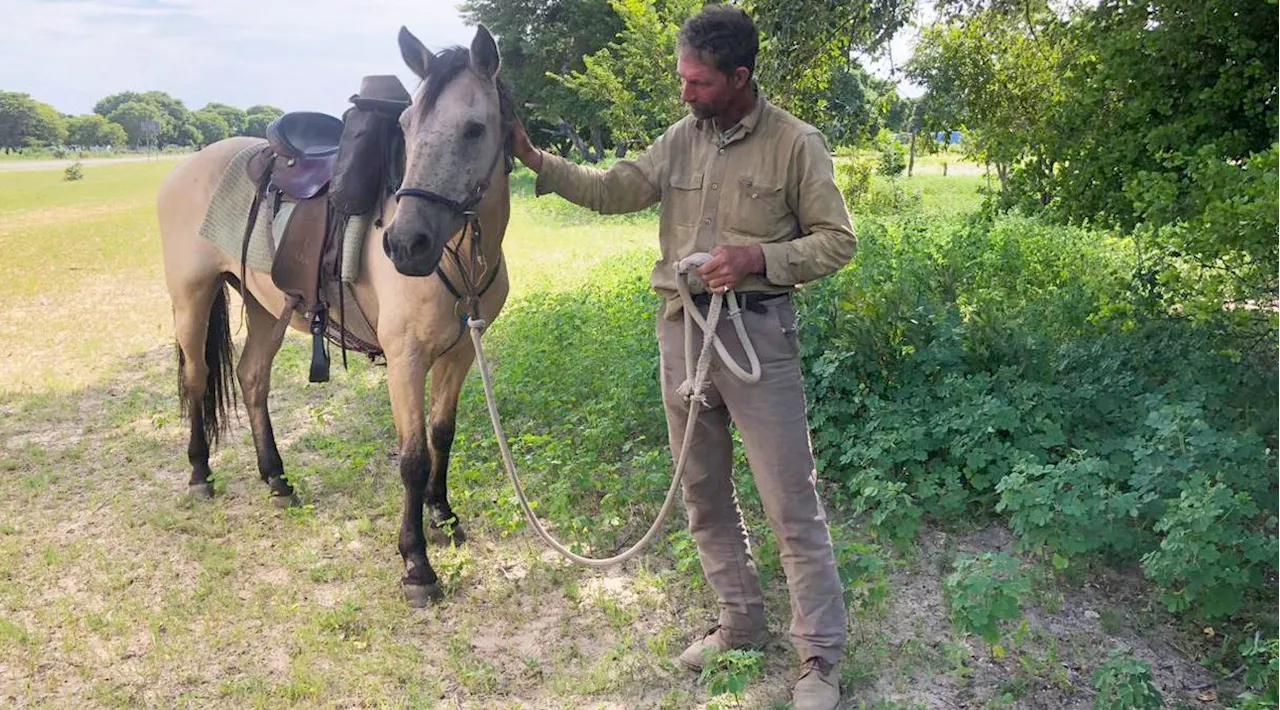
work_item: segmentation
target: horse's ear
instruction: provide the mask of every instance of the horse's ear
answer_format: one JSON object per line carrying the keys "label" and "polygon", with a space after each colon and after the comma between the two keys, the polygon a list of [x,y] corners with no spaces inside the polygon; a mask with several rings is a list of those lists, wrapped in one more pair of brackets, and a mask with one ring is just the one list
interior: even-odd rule
{"label": "horse's ear", "polygon": [[490,32],[483,24],[479,24],[470,48],[470,54],[472,67],[483,76],[493,78],[496,74],[500,64],[500,57],[496,43]]}
{"label": "horse's ear", "polygon": [[430,63],[433,56],[426,46],[403,25],[399,31],[398,41],[402,56],[409,68],[420,78],[426,80]]}

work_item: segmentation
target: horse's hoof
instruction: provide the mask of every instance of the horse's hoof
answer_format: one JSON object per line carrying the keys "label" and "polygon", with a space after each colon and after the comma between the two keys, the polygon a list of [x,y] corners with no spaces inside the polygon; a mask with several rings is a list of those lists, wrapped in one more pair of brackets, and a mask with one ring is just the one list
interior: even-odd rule
{"label": "horse's hoof", "polygon": [[300,505],[300,500],[296,494],[293,493],[285,495],[271,495],[270,499],[273,506],[280,509],[286,509],[296,507]]}
{"label": "horse's hoof", "polygon": [[423,608],[432,603],[440,602],[443,598],[443,590],[438,582],[426,585],[418,585],[402,584],[407,603],[412,608]]}
{"label": "horse's hoof", "polygon": [[209,500],[213,498],[214,494],[214,484],[207,482],[206,483],[189,485],[188,490],[188,496],[194,500]]}
{"label": "horse's hoof", "polygon": [[455,522],[451,525],[438,525],[433,523],[429,527],[427,532],[429,540],[434,544],[441,545],[449,545],[460,546],[466,542],[467,538],[461,525]]}

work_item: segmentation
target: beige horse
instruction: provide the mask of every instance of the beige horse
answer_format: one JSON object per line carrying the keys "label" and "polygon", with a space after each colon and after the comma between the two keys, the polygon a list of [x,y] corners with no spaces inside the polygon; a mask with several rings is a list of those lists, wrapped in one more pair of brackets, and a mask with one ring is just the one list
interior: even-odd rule
{"label": "beige horse", "polygon": [[[497,75],[500,60],[494,37],[481,25],[468,49],[456,47],[434,54],[404,28],[398,40],[405,63],[424,81],[399,121],[405,137],[406,163],[402,188],[384,207],[391,219],[368,238],[354,290],[360,306],[373,325],[387,361],[387,381],[400,447],[400,470],[405,493],[398,547],[406,569],[402,582],[408,602],[416,607],[441,597],[437,576],[427,559],[423,523],[424,502],[434,537],[447,530],[456,542],[465,539],[447,499],[447,470],[460,390],[475,355],[458,316],[467,309],[437,272],[437,266],[459,281],[442,255],[446,245],[462,246],[468,208],[479,217],[483,261],[498,273],[480,299],[481,316],[492,323],[508,296],[508,279],[500,248],[509,217],[510,197],[504,157],[509,129],[510,103]],[[246,306],[247,336],[235,373],[241,386],[256,449],[259,473],[278,503],[295,500],[275,440],[267,406],[272,361],[281,345],[283,331],[273,328],[287,301],[268,273],[249,270],[240,284],[241,263],[198,234],[218,181],[234,155],[254,139],[234,138],[212,144],[176,168],[159,189],[158,206],[166,280],[173,306],[179,365],[179,394],[191,425],[188,453],[192,493],[210,495],[209,445],[226,427],[226,397],[231,394],[232,348],[228,315],[227,284],[238,289]],[[427,372],[432,373],[429,421],[424,415]],[[295,314],[291,326],[305,332],[308,324]]]}

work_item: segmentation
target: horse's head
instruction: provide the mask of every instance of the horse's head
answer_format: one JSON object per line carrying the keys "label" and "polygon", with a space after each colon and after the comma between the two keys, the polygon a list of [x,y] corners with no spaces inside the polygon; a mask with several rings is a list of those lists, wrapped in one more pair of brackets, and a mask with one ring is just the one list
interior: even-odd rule
{"label": "horse's head", "polygon": [[399,34],[400,51],[410,69],[423,80],[410,107],[401,114],[400,123],[405,138],[406,166],[394,216],[383,233],[383,249],[401,274],[424,277],[435,270],[447,243],[463,226],[487,192],[492,174],[502,166],[506,136],[505,106],[497,76],[500,61],[497,46],[490,32],[481,24],[468,50],[457,46],[434,54],[404,27]]}

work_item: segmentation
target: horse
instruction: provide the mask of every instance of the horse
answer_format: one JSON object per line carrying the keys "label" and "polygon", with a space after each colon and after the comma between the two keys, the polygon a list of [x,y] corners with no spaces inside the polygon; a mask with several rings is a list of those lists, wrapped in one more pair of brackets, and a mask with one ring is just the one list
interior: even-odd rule
{"label": "horse", "polygon": [[[458,318],[468,307],[440,269],[447,246],[454,254],[472,249],[460,243],[470,235],[491,272],[472,316],[494,321],[506,301],[510,286],[501,248],[511,209],[507,162],[512,110],[509,88],[498,77],[500,54],[492,34],[481,24],[469,47],[449,47],[435,54],[404,27],[398,37],[402,58],[422,81],[399,119],[405,147],[402,186],[381,205],[387,217],[370,230],[353,291],[362,314],[374,328],[386,360],[386,379],[398,438],[403,507],[398,546],[403,562],[402,588],[409,605],[419,607],[443,598],[441,587],[426,553],[424,503],[433,537],[462,543],[466,535],[448,501],[447,476],[460,390],[476,354]],[[216,186],[232,158],[255,139],[239,137],[212,143],[175,168],[160,186],[157,199],[165,278],[172,303],[178,364],[179,400],[191,427],[187,455],[191,470],[189,490],[203,497],[212,494],[209,452],[227,430],[228,397],[234,412],[233,353],[228,310],[228,287],[237,289],[244,304],[247,334],[234,376],[238,380],[253,436],[259,474],[277,503],[297,501],[276,444],[268,404],[272,363],[282,343],[285,327],[275,327],[290,302],[267,273],[250,269],[198,233]],[[288,325],[306,333],[310,324],[295,312]],[[429,409],[425,390],[428,371],[431,375]],[[335,307],[331,317],[340,322],[343,314]]]}

